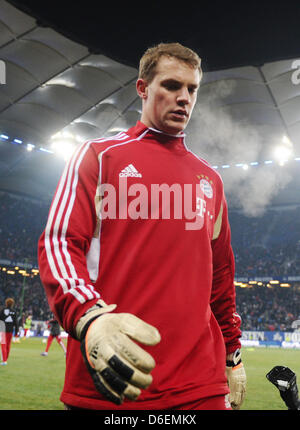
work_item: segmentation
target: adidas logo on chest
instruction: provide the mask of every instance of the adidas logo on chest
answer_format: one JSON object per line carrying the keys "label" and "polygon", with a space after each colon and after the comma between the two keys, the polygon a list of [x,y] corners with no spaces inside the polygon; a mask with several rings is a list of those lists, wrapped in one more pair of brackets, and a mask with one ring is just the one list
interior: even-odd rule
{"label": "adidas logo on chest", "polygon": [[142,177],[142,174],[138,172],[138,170],[132,165],[134,164],[130,164],[119,173],[119,177]]}

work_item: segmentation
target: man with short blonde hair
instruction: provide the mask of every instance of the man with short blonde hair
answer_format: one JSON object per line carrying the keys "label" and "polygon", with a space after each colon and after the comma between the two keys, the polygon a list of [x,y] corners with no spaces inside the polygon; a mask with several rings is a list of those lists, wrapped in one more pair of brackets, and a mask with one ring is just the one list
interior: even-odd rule
{"label": "man with short blonde hair", "polygon": [[[223,410],[240,407],[244,397],[246,379],[240,353],[240,318],[235,310],[234,261],[231,245],[226,201],[221,177],[210,165],[187,149],[184,132],[194,108],[202,76],[198,54],[178,44],[161,44],[147,50],[141,61],[139,76],[136,83],[137,92],[142,101],[141,119],[131,128],[111,137],[87,142],[78,149],[68,164],[55,193],[46,228],[39,241],[39,260],[40,274],[51,308],[60,324],[69,335],[65,382],[61,398],[67,409],[214,409]],[[186,198],[165,200],[163,195],[154,209],[147,203],[153,185],[166,185],[173,190],[173,184],[181,191],[190,190]],[[105,189],[120,197],[109,216],[103,217]],[[226,364],[230,371],[231,399],[227,400],[229,391],[226,374]],[[191,217],[185,210],[186,203],[193,209]],[[162,217],[166,205],[171,216]],[[147,211],[137,211],[142,205]]]}
{"label": "man with short blonde hair", "polygon": [[139,73],[138,77],[147,80],[150,84],[155,74],[155,69],[159,60],[163,56],[173,57],[179,60],[184,62],[194,68],[199,69],[200,79],[202,78],[201,59],[198,54],[189,48],[184,46],[179,43],[161,43],[153,47],[148,48],[141,58],[139,65]]}

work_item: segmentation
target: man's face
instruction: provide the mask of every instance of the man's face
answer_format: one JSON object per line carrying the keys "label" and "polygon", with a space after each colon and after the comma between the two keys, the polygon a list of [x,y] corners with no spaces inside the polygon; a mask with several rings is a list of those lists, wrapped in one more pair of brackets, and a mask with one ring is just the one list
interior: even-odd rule
{"label": "man's face", "polygon": [[156,68],[156,74],[150,84],[140,78],[137,82],[137,89],[139,94],[143,101],[143,110],[141,120],[145,125],[162,131],[171,134],[177,134],[183,131],[186,127],[191,116],[197,97],[197,93],[200,83],[200,75],[199,70],[192,67],[184,62],[172,57],[162,56],[159,61]]}

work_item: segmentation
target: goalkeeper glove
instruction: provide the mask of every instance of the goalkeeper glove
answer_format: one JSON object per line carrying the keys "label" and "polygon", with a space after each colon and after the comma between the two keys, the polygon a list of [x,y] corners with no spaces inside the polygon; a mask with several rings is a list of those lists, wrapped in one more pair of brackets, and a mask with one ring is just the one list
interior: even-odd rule
{"label": "goalkeeper glove", "polygon": [[229,398],[232,409],[239,410],[244,400],[245,395],[246,391],[246,375],[245,370],[243,364],[241,360],[241,353],[239,349],[237,349],[234,354],[230,354],[227,358],[226,365],[226,371],[229,388],[230,391]]}
{"label": "goalkeeper glove", "polygon": [[300,401],[298,395],[298,390],[296,378],[296,374],[292,370],[287,367],[283,366],[275,366],[266,376],[268,380],[274,384],[279,390],[281,398],[283,399],[288,409],[293,410],[300,410]]}
{"label": "goalkeeper glove", "polygon": [[96,389],[108,400],[118,405],[122,403],[125,397],[131,400],[136,400],[142,389],[148,388],[152,381],[151,372],[155,366],[155,362],[152,356],[136,344],[133,340],[140,342],[146,345],[154,345],[160,342],[160,335],[157,329],[131,314],[127,313],[108,313],[115,309],[117,305],[107,305],[100,299],[96,305],[89,309],[76,325],[76,334],[81,343],[81,351],[87,367],[93,379]]}

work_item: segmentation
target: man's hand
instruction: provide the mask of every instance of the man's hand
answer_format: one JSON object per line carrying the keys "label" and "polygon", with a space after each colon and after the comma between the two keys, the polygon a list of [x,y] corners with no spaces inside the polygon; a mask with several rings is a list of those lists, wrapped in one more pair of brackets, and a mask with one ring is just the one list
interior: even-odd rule
{"label": "man's hand", "polygon": [[247,381],[245,370],[243,364],[241,360],[241,355],[239,349],[233,354],[227,355],[226,367],[226,371],[230,393],[229,395],[229,399],[232,409],[239,410],[244,400],[246,391],[246,379]]}
{"label": "man's hand", "polygon": [[99,301],[99,305],[94,307],[78,321],[76,330],[78,338],[81,342],[81,350],[88,369],[92,377],[97,390],[107,399],[116,404],[121,404],[125,397],[131,400],[136,400],[142,389],[148,388],[152,381],[151,372],[156,365],[153,357],[137,345],[136,341],[146,345],[156,345],[160,340],[160,335],[157,329],[131,314],[127,313],[108,313],[115,309],[116,305],[106,305],[103,301]]}

